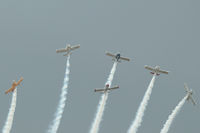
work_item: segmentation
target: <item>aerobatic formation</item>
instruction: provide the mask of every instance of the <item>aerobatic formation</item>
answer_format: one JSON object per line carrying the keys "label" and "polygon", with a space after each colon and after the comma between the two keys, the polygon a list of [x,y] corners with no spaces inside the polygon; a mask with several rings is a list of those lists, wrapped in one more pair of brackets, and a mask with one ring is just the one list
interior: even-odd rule
{"label": "aerobatic formation", "polygon": [[[113,90],[119,89],[119,85],[113,86],[111,86],[117,66],[117,64],[121,62],[122,61],[130,61],[130,59],[126,57],[122,57],[120,53],[113,54],[110,52],[106,52],[106,55],[111,57],[114,62],[111,70],[107,80],[105,84],[104,88],[100,88],[94,89],[94,92],[98,92],[102,94],[100,99],[99,102],[96,113],[89,132],[92,133],[98,133],[103,116],[107,100],[110,92]],[[70,67],[70,62],[69,64],[71,54],[74,50],[80,48],[80,45],[71,46],[70,44],[65,47],[66,48],[58,49],[57,48],[56,53],[64,53],[64,55],[62,55],[67,57],[66,63],[65,78],[64,76],[63,86],[61,90],[60,99],[57,106],[53,121],[51,122],[47,131],[49,133],[56,133],[59,127],[64,111],[67,98]],[[136,113],[135,118],[131,124],[127,132],[128,133],[136,133],[139,129],[142,123],[146,108],[150,99],[156,77],[160,75],[161,74],[169,74],[169,71],[164,70],[160,69],[160,66],[150,67],[152,66],[145,65],[144,68],[150,71],[150,72],[153,76],[145,93]],[[24,79],[22,76],[16,83],[15,79],[9,89],[5,91],[5,94],[11,93],[12,95],[12,99],[11,103],[6,122],[2,130],[3,133],[9,133],[11,130],[16,106],[17,94],[17,88],[21,83]],[[193,92],[187,85],[188,84],[184,83],[184,87],[186,92],[186,94],[183,98],[178,104],[169,116],[162,128],[160,133],[167,133],[169,130],[171,125],[178,113],[181,109],[186,101],[191,101],[193,105],[197,104],[193,98],[192,96]]]}

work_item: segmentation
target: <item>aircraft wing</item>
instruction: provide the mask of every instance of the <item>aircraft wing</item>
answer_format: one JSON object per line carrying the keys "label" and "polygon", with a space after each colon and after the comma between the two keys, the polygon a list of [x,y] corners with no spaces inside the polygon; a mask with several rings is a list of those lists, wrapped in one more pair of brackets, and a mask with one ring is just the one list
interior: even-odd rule
{"label": "aircraft wing", "polygon": [[155,69],[149,66],[145,65],[145,69],[152,71],[155,71]]}
{"label": "aircraft wing", "polygon": [[120,59],[128,61],[130,61],[130,59],[129,58],[121,57],[120,58]]}
{"label": "aircraft wing", "polygon": [[63,48],[64,49],[57,49],[56,52],[57,53],[67,52],[67,49]]}
{"label": "aircraft wing", "polygon": [[93,91],[98,92],[104,92],[106,90],[104,89],[96,89]]}
{"label": "aircraft wing", "polygon": [[23,81],[23,77],[22,76],[18,82],[17,81],[17,86]]}
{"label": "aircraft wing", "polygon": [[70,49],[72,50],[76,50],[74,49],[80,48],[80,45],[76,45],[78,46],[74,46]]}
{"label": "aircraft wing", "polygon": [[112,88],[108,88],[107,90],[112,90],[120,88],[118,87],[120,86],[116,86]]}
{"label": "aircraft wing", "polygon": [[108,52],[106,52],[106,55],[113,57],[114,57],[116,56]]}
{"label": "aircraft wing", "polygon": [[170,72],[162,70],[158,70],[159,73],[168,74]]}
{"label": "aircraft wing", "polygon": [[9,89],[5,91],[5,94],[7,94],[13,90],[13,88],[9,88]]}

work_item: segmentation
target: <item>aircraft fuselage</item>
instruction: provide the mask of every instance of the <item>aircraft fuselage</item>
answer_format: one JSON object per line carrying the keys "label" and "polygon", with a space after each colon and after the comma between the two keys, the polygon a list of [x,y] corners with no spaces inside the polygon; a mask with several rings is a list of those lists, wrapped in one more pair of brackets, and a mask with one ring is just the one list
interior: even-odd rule
{"label": "aircraft fuselage", "polygon": [[120,54],[117,54],[115,57],[118,62],[120,58]]}
{"label": "aircraft fuselage", "polygon": [[155,71],[149,73],[154,74],[156,73],[157,76],[161,75],[157,72],[160,70],[160,66],[156,66],[155,69]]}

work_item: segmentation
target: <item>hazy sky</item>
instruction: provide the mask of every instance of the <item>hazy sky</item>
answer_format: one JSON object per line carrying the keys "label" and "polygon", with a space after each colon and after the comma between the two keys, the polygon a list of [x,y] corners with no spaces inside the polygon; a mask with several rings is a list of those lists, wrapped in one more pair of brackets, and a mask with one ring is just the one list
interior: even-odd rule
{"label": "hazy sky", "polygon": [[152,77],[147,70],[144,69],[144,65],[160,65],[163,69],[171,71],[169,75],[160,75],[156,79],[151,98],[147,107],[142,125],[139,129],[137,133],[159,133],[172,110],[185,95],[183,83],[187,82],[194,92],[194,97],[198,104],[196,107],[187,101],[173,123],[169,133],[198,133],[200,129],[199,125],[200,119],[200,108],[199,104],[200,96],[199,84],[200,74],[200,64],[199,60],[200,54],[200,24],[199,9],[200,1],[196,0],[134,0],[101,0],[97,1],[93,0],[12,0],[1,0],[0,3],[0,71],[0,128],[1,130],[6,119],[11,100],[12,94],[6,95],[3,92],[10,87],[13,80],[17,80],[22,76],[24,77],[23,86],[18,89],[18,95],[17,104],[12,131],[12,133],[45,133],[49,124],[53,119],[53,115],[56,110],[63,81],[65,69],[66,59],[62,54],[56,54],[55,50],[66,46],[66,43],[75,44],[81,44],[81,48],[74,52],[71,57],[70,78],[68,98],[62,120],[57,133],[88,133],[95,115],[101,94],[94,93],[94,88],[103,88],[113,63],[110,57],[105,56],[105,51],[109,51],[114,53],[119,52],[126,57],[131,58],[131,62],[125,62],[118,64],[112,85],[119,85],[121,89],[111,92],[109,95],[103,119],[100,128],[100,133],[126,133],[135,116],[135,114]]}

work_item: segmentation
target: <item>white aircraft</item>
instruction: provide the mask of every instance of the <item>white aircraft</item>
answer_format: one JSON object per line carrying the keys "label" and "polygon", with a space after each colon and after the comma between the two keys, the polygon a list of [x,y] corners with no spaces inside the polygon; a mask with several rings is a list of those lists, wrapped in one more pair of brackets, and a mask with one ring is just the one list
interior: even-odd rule
{"label": "white aircraft", "polygon": [[115,90],[113,89],[118,89],[119,87],[120,86],[116,86],[112,88],[109,88],[109,84],[106,84],[105,88],[103,89],[96,89],[93,91],[97,92],[101,92],[106,93],[108,91]]}
{"label": "white aircraft", "polygon": [[149,73],[154,74],[156,73],[157,76],[161,75],[160,74],[160,73],[164,74],[168,74],[170,72],[163,70],[162,69],[161,71],[160,66],[157,66],[154,68],[150,66],[145,65],[145,67],[144,65],[145,69],[152,71]]}
{"label": "white aircraft", "polygon": [[111,52],[106,52],[106,55],[113,57],[112,61],[113,60],[119,62],[121,62],[121,60],[130,61],[130,59],[129,58],[121,57],[120,53],[119,53],[115,55],[110,53]]}
{"label": "white aircraft", "polygon": [[80,47],[80,45],[72,46],[70,44],[65,47],[67,48],[58,49],[57,48],[56,53],[61,53],[65,52],[67,53],[62,56],[67,56],[70,54],[71,54],[72,51]]}
{"label": "white aircraft", "polygon": [[196,104],[193,98],[192,97],[193,91],[190,89],[188,87],[186,83],[184,83],[184,87],[188,96],[187,99],[188,102],[190,99],[193,104],[193,105],[197,105]]}

